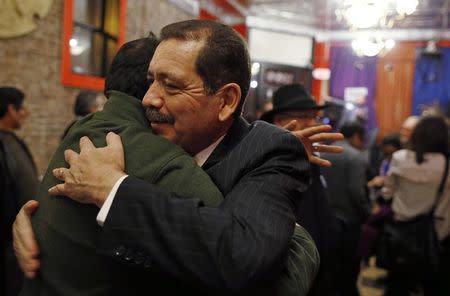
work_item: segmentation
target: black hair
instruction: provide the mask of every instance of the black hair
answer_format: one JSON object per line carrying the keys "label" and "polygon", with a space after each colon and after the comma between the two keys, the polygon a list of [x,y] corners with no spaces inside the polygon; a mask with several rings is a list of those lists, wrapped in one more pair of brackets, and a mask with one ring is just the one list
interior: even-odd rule
{"label": "black hair", "polygon": [[95,91],[87,90],[81,90],[77,95],[74,107],[74,111],[75,115],[80,116],[84,116],[90,113],[90,109],[91,107],[96,105],[97,95],[98,97],[99,93]]}
{"label": "black hair", "polygon": [[135,40],[125,43],[118,51],[112,62],[105,81],[105,93],[106,97],[109,90],[114,90],[122,92],[141,100],[144,96],[150,86],[150,82],[147,78],[147,73],[149,64],[159,42],[153,33],[149,33],[148,37]]}
{"label": "black hair", "polygon": [[0,87],[0,118],[4,117],[7,112],[8,106],[12,104],[15,108],[17,110],[18,110],[22,107],[24,98],[25,97],[24,93],[20,90],[14,87]]}
{"label": "black hair", "polygon": [[411,150],[413,150],[416,154],[416,162],[419,164],[424,161],[424,154],[432,152],[441,153],[446,157],[448,157],[449,151],[449,136],[448,125],[442,116],[427,116],[420,119],[413,131],[411,136],[409,145]]}
{"label": "black hair", "polygon": [[400,134],[398,133],[391,133],[386,135],[385,135],[383,139],[381,144],[384,146],[385,145],[391,145],[399,149],[401,148]]}
{"label": "black hair", "polygon": [[352,137],[352,136],[356,134],[359,135],[363,140],[365,137],[366,132],[363,125],[357,121],[352,121],[354,122],[348,122],[343,125],[340,129],[340,133],[342,133],[344,137],[344,138],[348,139]]}

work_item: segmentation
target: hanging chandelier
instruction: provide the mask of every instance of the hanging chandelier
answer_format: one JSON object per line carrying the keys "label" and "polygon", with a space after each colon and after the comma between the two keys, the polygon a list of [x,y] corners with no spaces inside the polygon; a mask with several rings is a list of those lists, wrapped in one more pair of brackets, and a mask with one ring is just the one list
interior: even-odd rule
{"label": "hanging chandelier", "polygon": [[398,21],[415,12],[418,5],[418,0],[343,0],[338,6],[335,12],[338,20],[345,21],[349,28],[355,30],[359,29],[378,28],[391,28]]}
{"label": "hanging chandelier", "polygon": [[386,54],[389,51],[395,46],[395,41],[391,39],[385,40],[381,38],[372,36],[372,37],[353,40],[351,45],[354,52],[359,56],[369,56],[369,57]]}
{"label": "hanging chandelier", "polygon": [[385,54],[395,46],[395,40],[385,40],[377,36],[369,30],[380,29],[391,29],[395,23],[404,19],[409,15],[414,13],[419,3],[418,0],[343,0],[338,6],[335,12],[339,21],[344,21],[351,31],[366,30],[368,35],[363,38],[352,41],[352,47],[355,53],[360,56],[373,56]]}

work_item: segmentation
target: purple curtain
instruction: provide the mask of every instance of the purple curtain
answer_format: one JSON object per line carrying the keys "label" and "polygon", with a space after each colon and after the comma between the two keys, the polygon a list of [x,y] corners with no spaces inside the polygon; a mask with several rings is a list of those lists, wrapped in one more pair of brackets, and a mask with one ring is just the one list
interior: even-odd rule
{"label": "purple curtain", "polygon": [[366,87],[368,90],[368,94],[366,98],[367,116],[367,122],[366,126],[369,131],[377,127],[375,109],[376,72],[377,57],[359,57],[355,55],[351,47],[343,46],[332,46],[330,50],[330,67],[331,71],[330,84],[330,95],[333,97],[343,99],[344,97],[344,89],[347,87]]}

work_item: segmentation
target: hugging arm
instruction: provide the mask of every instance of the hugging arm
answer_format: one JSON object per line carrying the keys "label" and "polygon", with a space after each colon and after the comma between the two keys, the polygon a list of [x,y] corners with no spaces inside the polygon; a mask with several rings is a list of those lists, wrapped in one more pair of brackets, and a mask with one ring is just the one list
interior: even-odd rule
{"label": "hugging arm", "polygon": [[217,288],[238,289],[250,283],[261,276],[269,276],[271,270],[275,273],[279,272],[283,265],[277,260],[284,256],[293,231],[295,218],[292,212],[292,201],[282,198],[273,200],[269,195],[277,194],[278,186],[266,186],[257,179],[244,181],[226,196],[225,200],[219,208],[204,207],[197,201],[180,199],[150,184],[128,177],[120,187],[103,228],[99,248],[99,252],[127,261],[127,255],[141,253],[145,259],[142,267],[168,272],[180,278],[192,275],[194,281],[204,282],[208,286]]}
{"label": "hugging arm", "polygon": [[297,152],[298,144],[293,137],[289,137],[288,146],[283,153],[259,163],[257,168],[236,178],[237,182],[228,192],[224,192],[225,198],[218,208],[204,206],[197,200],[183,200],[164,190],[135,178],[128,177],[120,186],[102,230],[98,250],[103,254],[116,258],[124,263],[132,261],[136,265],[149,270],[164,272],[200,285],[223,290],[239,290],[262,280],[278,277],[284,266],[294,228],[298,188],[305,188],[309,180],[309,164],[304,153]]}

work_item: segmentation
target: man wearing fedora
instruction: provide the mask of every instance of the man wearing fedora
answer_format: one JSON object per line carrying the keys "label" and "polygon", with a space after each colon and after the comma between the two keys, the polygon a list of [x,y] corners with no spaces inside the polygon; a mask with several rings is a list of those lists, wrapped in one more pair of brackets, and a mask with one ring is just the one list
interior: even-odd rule
{"label": "man wearing fedora", "polygon": [[[334,295],[334,290],[332,270],[330,269],[332,257],[336,246],[337,236],[337,221],[333,211],[329,205],[325,190],[326,185],[322,176],[319,166],[315,165],[311,165],[311,184],[308,190],[301,194],[301,202],[296,214],[298,223],[308,230],[315,242],[321,258],[321,264],[319,272],[308,295],[310,296],[317,295],[325,296]],[[284,85],[275,91],[272,99],[273,109],[263,114],[259,119],[292,130],[301,130],[318,125],[318,116],[320,111],[328,106],[326,105],[318,105],[304,87],[300,84],[296,84]]]}

